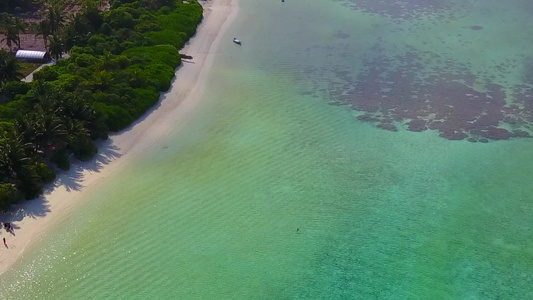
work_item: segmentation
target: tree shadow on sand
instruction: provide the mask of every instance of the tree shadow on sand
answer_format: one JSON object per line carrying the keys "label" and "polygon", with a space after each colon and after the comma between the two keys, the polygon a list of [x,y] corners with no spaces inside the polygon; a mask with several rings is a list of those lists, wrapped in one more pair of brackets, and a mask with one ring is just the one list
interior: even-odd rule
{"label": "tree shadow on sand", "polygon": [[84,179],[83,173],[86,171],[99,173],[103,166],[108,164],[115,159],[121,157],[118,147],[112,144],[112,140],[109,139],[98,144],[98,152],[94,157],[87,161],[83,161],[75,160],[75,158],[71,158],[71,161],[74,160],[69,170],[64,172],[61,170],[55,180],[50,187],[45,188],[44,195],[51,193],[56,187],[63,186],[69,191],[73,190],[78,191],[83,187],[82,183]]}
{"label": "tree shadow on sand", "polygon": [[[120,150],[113,142],[112,138],[97,142],[98,152],[94,157],[87,161],[80,161],[70,156],[71,166],[68,171],[58,171],[57,176],[53,183],[45,187],[42,195],[35,199],[28,201],[24,201],[19,204],[15,205],[7,212],[0,212],[0,222],[15,222],[20,221],[27,217],[34,218],[47,216],[45,215],[50,212],[50,206],[46,197],[59,187],[64,186],[67,191],[79,191],[84,187],[83,183],[85,170],[86,171],[99,173],[105,165],[116,159],[121,157]],[[159,101],[149,109],[129,126],[118,132],[118,134],[124,134],[132,130],[136,126],[144,121],[154,112],[161,108],[162,102],[166,100],[169,96],[176,83],[176,77],[174,76],[171,82],[171,87],[168,91],[160,93]],[[184,65],[182,64],[175,69],[176,73]],[[11,224],[15,230],[20,228],[18,226]]]}
{"label": "tree shadow on sand", "polygon": [[[95,172],[100,172],[101,169],[115,159],[120,157],[119,149],[113,143],[111,139],[99,142],[98,149],[98,153],[90,160],[86,161],[82,161],[71,159],[72,163],[69,171],[59,171],[57,176],[54,182],[44,188],[43,195],[35,199],[28,201],[24,201],[14,206],[7,212],[0,212],[0,221],[5,222],[15,222],[20,221],[27,217],[34,218],[43,217],[50,212],[50,206],[45,197],[61,186],[65,187],[67,191],[79,191],[83,187],[84,171]],[[19,228],[18,226],[11,224],[15,230]]]}

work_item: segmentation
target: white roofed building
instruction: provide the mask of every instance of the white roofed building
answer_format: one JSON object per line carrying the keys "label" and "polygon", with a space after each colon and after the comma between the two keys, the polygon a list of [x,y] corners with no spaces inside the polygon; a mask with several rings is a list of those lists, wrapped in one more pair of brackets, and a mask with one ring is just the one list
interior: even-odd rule
{"label": "white roofed building", "polygon": [[46,62],[50,61],[50,56],[47,52],[43,51],[27,50],[18,50],[16,53],[15,57],[18,59],[22,60],[35,61],[42,62]]}

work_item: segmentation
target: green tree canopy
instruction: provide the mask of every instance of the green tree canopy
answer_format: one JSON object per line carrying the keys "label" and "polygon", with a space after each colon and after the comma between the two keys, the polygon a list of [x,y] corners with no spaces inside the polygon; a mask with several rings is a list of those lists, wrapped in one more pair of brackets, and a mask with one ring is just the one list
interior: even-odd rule
{"label": "green tree canopy", "polygon": [[2,87],[6,82],[21,79],[22,75],[19,71],[19,67],[17,62],[13,55],[4,50],[0,50],[0,87]]}

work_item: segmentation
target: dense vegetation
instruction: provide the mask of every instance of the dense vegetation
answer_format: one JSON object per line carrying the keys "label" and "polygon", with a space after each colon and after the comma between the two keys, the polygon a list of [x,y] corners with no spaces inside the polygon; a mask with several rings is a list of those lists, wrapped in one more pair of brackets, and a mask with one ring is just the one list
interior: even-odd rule
{"label": "dense vegetation", "polygon": [[20,13],[21,12],[26,10],[32,5],[33,1],[31,0],[0,0],[0,12]]}
{"label": "dense vegetation", "polygon": [[108,11],[101,12],[94,6],[87,5],[68,23],[60,17],[47,19],[45,34],[51,34],[57,47],[56,51],[49,50],[53,56],[59,57],[66,49],[70,49],[70,59],[59,60],[55,66],[47,67],[34,74],[34,81],[30,83],[21,82],[17,62],[5,51],[0,51],[0,87],[4,100],[0,107],[0,209],[4,210],[21,198],[32,199],[41,193],[43,184],[55,179],[54,165],[61,169],[69,169],[69,158],[70,153],[81,160],[91,159],[97,151],[93,140],[107,138],[108,130],[115,131],[125,128],[159,100],[159,92],[168,90],[176,68],[181,62],[178,50],[194,34],[202,16],[202,7],[196,2],[184,3],[180,1],[160,0],[119,1],[115,0]]}

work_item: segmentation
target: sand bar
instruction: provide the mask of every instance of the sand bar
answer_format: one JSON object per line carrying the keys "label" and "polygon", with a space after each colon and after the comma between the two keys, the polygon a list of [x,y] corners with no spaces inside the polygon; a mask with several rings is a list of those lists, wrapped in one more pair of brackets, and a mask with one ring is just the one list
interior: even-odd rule
{"label": "sand bar", "polygon": [[238,9],[238,0],[210,0],[201,2],[204,9],[204,18],[196,34],[180,52],[194,57],[192,61],[186,62],[178,69],[170,90],[162,95],[159,103],[130,127],[119,133],[111,136],[109,140],[98,143],[99,152],[93,160],[86,162],[74,162],[69,171],[59,173],[53,185],[45,189],[44,196],[17,206],[10,212],[0,214],[0,222],[11,222],[15,235],[8,233],[2,227],[0,237],[6,239],[8,248],[2,247],[0,251],[0,274],[10,270],[14,263],[39,242],[43,234],[66,217],[80,201],[84,193],[95,187],[106,178],[134,159],[138,154],[161,138],[180,128],[187,120],[187,113],[201,97],[206,75],[209,70],[222,34],[236,16]]}

